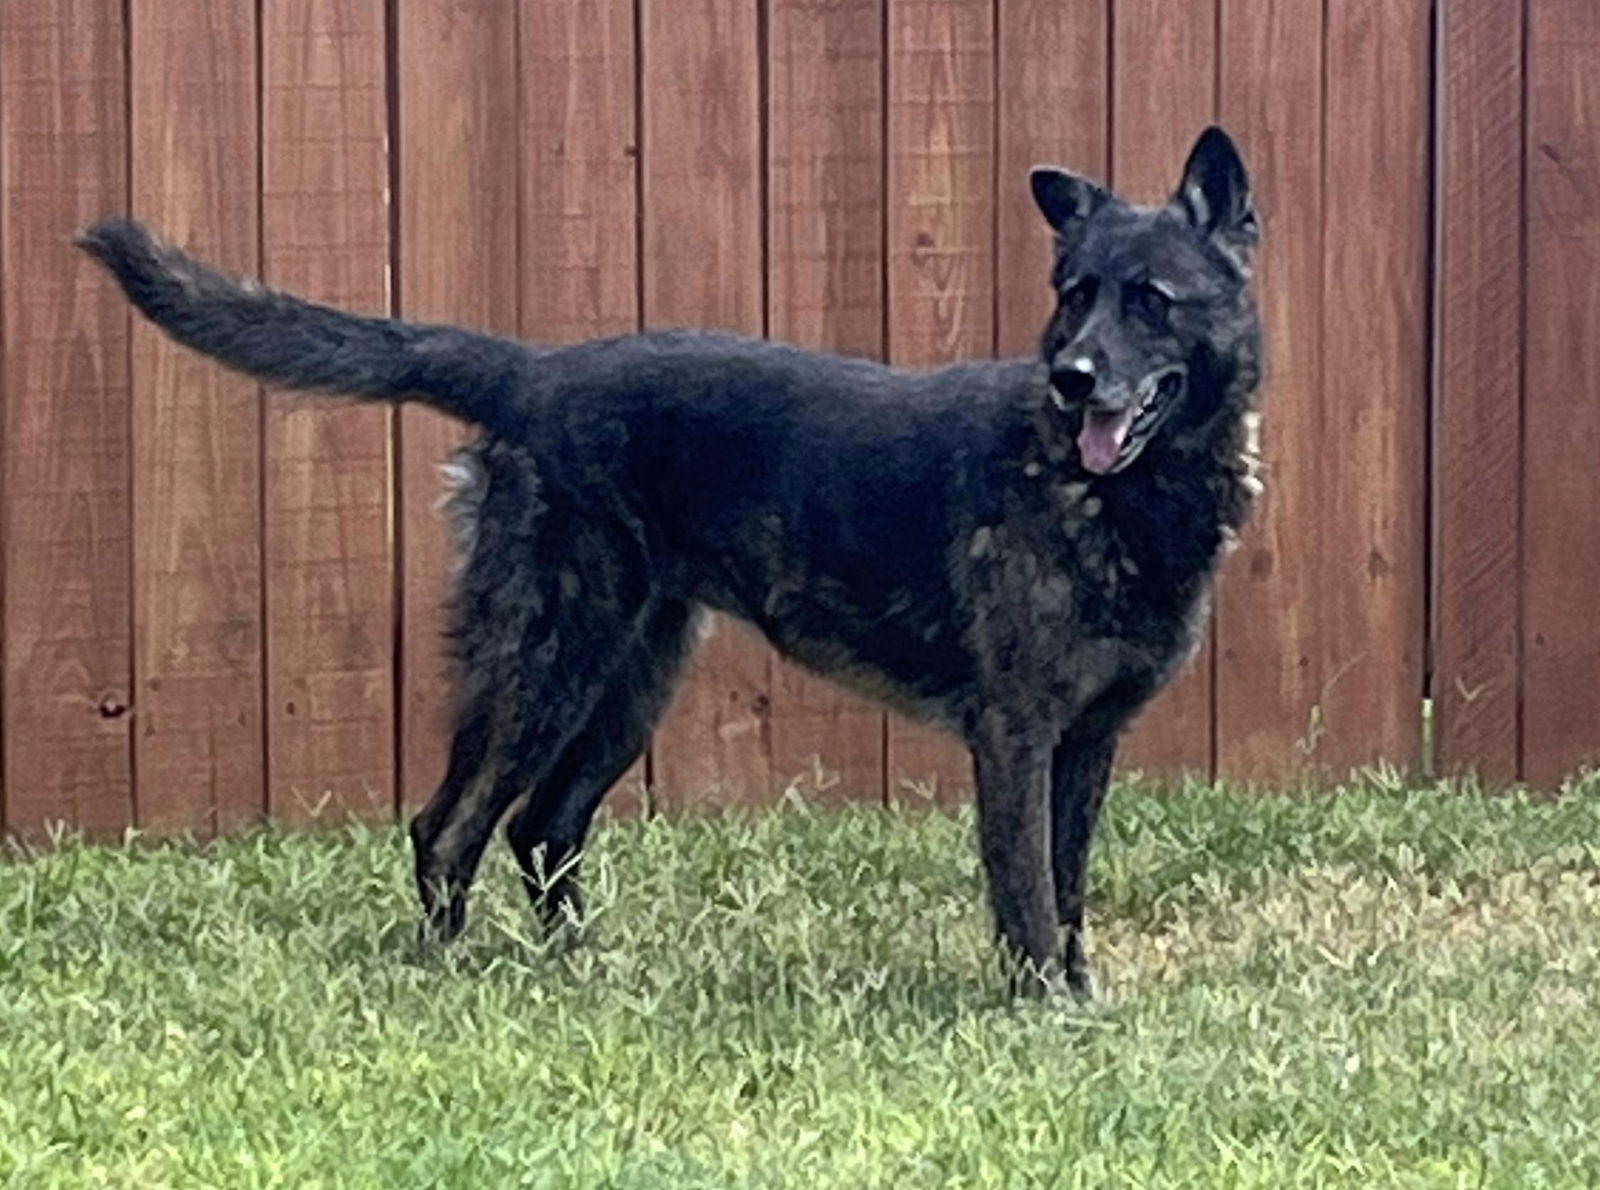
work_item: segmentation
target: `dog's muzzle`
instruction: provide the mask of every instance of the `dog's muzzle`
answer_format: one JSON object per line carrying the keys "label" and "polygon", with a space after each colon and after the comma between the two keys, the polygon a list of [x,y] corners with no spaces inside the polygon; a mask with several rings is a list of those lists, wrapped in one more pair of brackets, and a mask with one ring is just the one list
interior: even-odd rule
{"label": "dog's muzzle", "polygon": [[[1177,398],[1182,394],[1186,379],[1186,369],[1180,364],[1154,371],[1141,379],[1133,394],[1133,398],[1108,408],[1102,401],[1085,406],[1083,424],[1078,437],[1080,457],[1085,469],[1096,475],[1114,474],[1124,469],[1138,457]],[[1059,407],[1067,407],[1062,395],[1052,387],[1052,398]]]}

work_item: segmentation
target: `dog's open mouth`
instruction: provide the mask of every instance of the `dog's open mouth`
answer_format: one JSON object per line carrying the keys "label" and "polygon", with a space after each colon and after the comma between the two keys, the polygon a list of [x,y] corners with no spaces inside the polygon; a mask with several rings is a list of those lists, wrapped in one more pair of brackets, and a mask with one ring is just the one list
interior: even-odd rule
{"label": "dog's open mouth", "polygon": [[1113,410],[1087,409],[1078,439],[1078,445],[1083,466],[1094,475],[1114,474],[1132,463],[1144,447],[1174,398],[1181,392],[1186,373],[1182,367],[1174,366],[1149,375],[1139,385],[1135,402],[1121,409]]}

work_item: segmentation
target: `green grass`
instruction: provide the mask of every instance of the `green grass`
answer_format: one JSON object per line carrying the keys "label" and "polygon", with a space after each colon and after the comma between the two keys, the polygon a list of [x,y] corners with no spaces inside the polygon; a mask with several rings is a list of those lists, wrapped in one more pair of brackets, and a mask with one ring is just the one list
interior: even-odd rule
{"label": "green grass", "polygon": [[408,854],[398,830],[340,829],[296,837],[269,831],[211,846],[77,846],[0,867],[0,1183],[19,1186],[730,1187],[1562,1187],[1600,1184],[1600,785],[1548,802],[1364,785],[1332,798],[1118,789],[1097,847],[1090,947],[1102,994],[1094,1007],[1004,1004],[993,968],[969,816],[793,809],[721,820],[613,824],[598,835],[589,870],[595,914],[593,941],[561,956],[530,941],[520,892],[497,845],[459,950],[428,962],[413,954]]}

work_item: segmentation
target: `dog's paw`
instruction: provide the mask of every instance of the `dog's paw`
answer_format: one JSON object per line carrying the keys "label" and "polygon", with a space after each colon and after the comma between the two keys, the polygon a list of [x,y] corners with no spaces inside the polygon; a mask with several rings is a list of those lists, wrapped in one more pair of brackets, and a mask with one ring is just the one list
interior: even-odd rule
{"label": "dog's paw", "polygon": [[1008,963],[1007,990],[1008,997],[1015,1001],[1030,1001],[1043,1002],[1057,999],[1070,994],[1067,972],[1054,962],[1042,965],[1031,962]]}
{"label": "dog's paw", "polygon": [[457,894],[439,898],[429,905],[418,923],[417,932],[417,947],[425,952],[445,946],[456,940],[464,929],[466,920],[466,900],[465,895]]}
{"label": "dog's paw", "polygon": [[1094,998],[1093,979],[1086,958],[1080,933],[1074,932],[1069,935],[1062,964],[1067,992],[1079,1003],[1090,1003]]}
{"label": "dog's paw", "polygon": [[1093,979],[1087,968],[1068,969],[1064,979],[1064,992],[1077,1004],[1086,1005],[1094,1002],[1095,996]]}

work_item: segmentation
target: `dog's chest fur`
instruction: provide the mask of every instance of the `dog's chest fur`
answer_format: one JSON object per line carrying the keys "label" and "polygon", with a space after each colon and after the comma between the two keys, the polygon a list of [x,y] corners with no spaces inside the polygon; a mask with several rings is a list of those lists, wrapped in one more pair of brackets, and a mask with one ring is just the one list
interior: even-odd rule
{"label": "dog's chest fur", "polygon": [[1193,656],[1202,638],[1215,566],[1235,527],[1229,523],[1237,478],[1225,468],[1185,471],[1182,481],[1168,485],[1157,476],[1123,476],[1094,484],[1083,478],[1062,478],[1025,464],[1025,480],[1006,496],[1006,515],[999,523],[978,525],[955,552],[956,587],[968,595],[971,648],[986,700],[1012,705],[1032,719],[1065,724],[1108,698],[1133,710]]}

